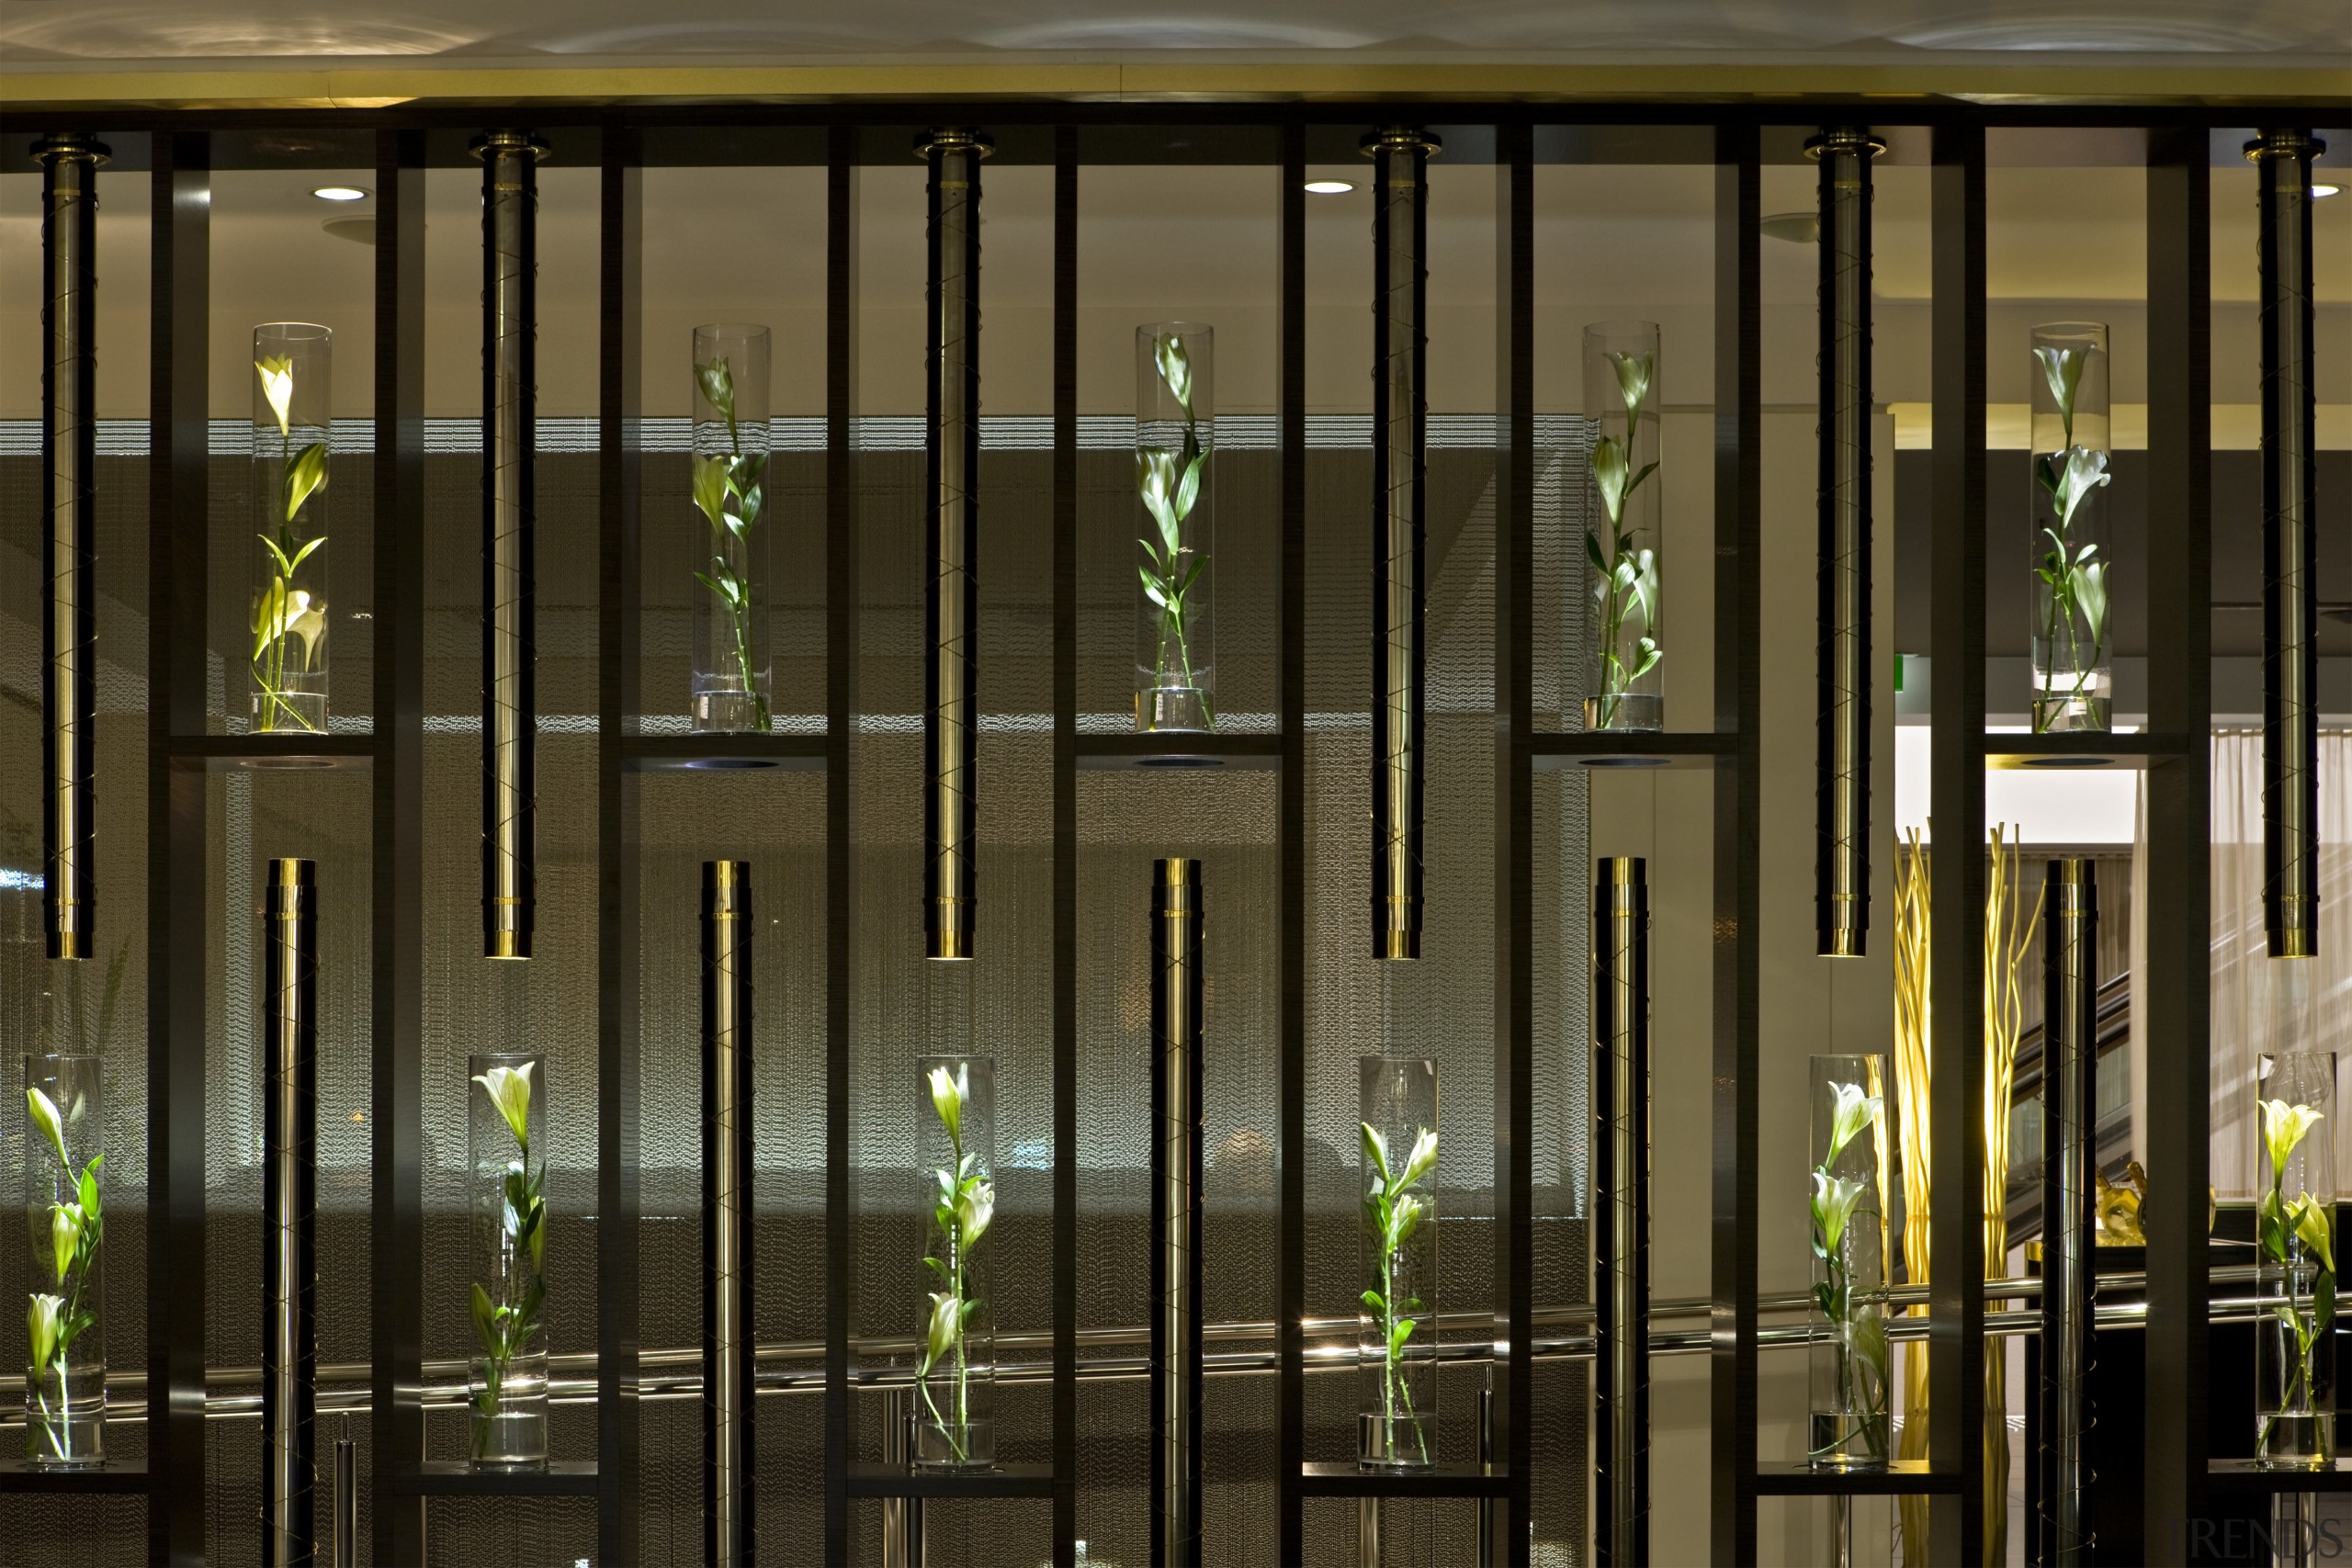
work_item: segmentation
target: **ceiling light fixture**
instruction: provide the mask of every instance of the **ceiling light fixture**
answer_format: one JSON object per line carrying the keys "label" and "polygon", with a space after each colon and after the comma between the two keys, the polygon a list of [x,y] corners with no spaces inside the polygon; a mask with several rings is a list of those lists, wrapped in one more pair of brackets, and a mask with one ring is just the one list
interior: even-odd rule
{"label": "ceiling light fixture", "polygon": [[1310,180],[1305,184],[1304,188],[1307,193],[1318,195],[1334,195],[1349,193],[1356,188],[1352,182],[1332,179]]}
{"label": "ceiling light fixture", "polygon": [[2314,182],[2310,187],[2310,197],[2314,199],[2333,197],[2340,194],[2343,187],[2336,184]]}
{"label": "ceiling light fixture", "polygon": [[319,199],[334,202],[354,202],[367,199],[371,193],[364,188],[344,186],[326,186],[314,188],[311,194]]}
{"label": "ceiling light fixture", "polygon": [[1764,216],[1759,220],[1759,232],[1764,237],[1797,244],[1815,244],[1819,239],[1819,215],[1813,211],[1795,211]]}

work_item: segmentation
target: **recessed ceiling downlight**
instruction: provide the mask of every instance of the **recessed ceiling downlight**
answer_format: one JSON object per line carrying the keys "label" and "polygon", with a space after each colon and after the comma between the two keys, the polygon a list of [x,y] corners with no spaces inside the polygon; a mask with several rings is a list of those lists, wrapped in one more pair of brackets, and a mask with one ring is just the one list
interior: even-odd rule
{"label": "recessed ceiling downlight", "polygon": [[1350,193],[1356,188],[1352,182],[1334,179],[1320,179],[1306,182],[1303,187],[1308,194],[1324,195],[1335,195]]}
{"label": "recessed ceiling downlight", "polygon": [[320,199],[334,202],[355,202],[367,199],[371,193],[365,188],[345,186],[323,186],[313,189],[311,195]]}

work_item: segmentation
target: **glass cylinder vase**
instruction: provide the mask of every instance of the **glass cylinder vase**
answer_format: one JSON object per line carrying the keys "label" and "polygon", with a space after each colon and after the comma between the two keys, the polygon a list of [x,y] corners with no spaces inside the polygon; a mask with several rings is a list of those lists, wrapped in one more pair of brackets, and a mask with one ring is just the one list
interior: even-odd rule
{"label": "glass cylinder vase", "polygon": [[1811,1226],[1813,1320],[1808,1461],[1817,1469],[1871,1470],[1883,1468],[1888,1459],[1888,1350],[1884,1295],[1887,1282],[1883,1217],[1887,1169],[1883,1055],[1819,1055],[1810,1057],[1807,1195]]}
{"label": "glass cylinder vase", "polygon": [[2256,1096],[2260,1134],[2256,1155],[2257,1315],[2256,1320],[2257,1462],[2278,1468],[2332,1468],[2335,1458],[2334,1393],[2335,1354],[2335,1059],[2333,1052],[2265,1054],[2258,1063]]}
{"label": "glass cylinder vase", "polygon": [[764,326],[733,323],[699,326],[695,330],[692,498],[703,528],[695,555],[691,717],[696,731],[766,733],[772,728],[767,567],[769,556],[765,479],[770,449],[769,405],[770,333]]}
{"label": "glass cylinder vase", "polygon": [[250,618],[250,727],[253,733],[316,735],[327,731],[329,613],[327,570],[332,332],[322,325],[278,321],[254,329],[252,430],[254,571]]}
{"label": "glass cylinder vase", "polygon": [[1663,727],[1659,424],[1657,398],[1661,331],[1653,321],[1591,323],[1583,332],[1584,409],[1599,426],[1589,463],[1586,552],[1588,637],[1584,724],[1591,730],[1655,731]]}
{"label": "glass cylinder vase", "polygon": [[470,1312],[479,1344],[471,1362],[471,1461],[478,1468],[505,1470],[540,1469],[547,1461],[548,1352],[545,1331],[546,1156],[547,1090],[543,1053],[478,1053],[469,1056],[469,1145],[474,1245],[480,1271],[471,1288]]}
{"label": "glass cylinder vase", "polygon": [[1432,1060],[1367,1056],[1360,1060],[1361,1271],[1363,1283],[1359,1295],[1359,1462],[1370,1468],[1420,1468],[1434,1461],[1437,1441],[1437,1388],[1434,1328],[1437,1307],[1438,1075]]}
{"label": "glass cylinder vase", "polygon": [[922,1270],[923,1298],[918,1324],[918,1413],[914,1463],[924,1468],[989,1468],[995,1463],[993,1322],[989,1289],[990,1248],[986,1246],[996,1205],[993,1162],[996,1102],[993,1059],[983,1055],[954,1055],[918,1057],[916,1179],[928,1219]]}
{"label": "glass cylinder vase", "polygon": [[2111,721],[2113,620],[2110,603],[2111,575],[2104,493],[2109,483],[2110,420],[2108,326],[2095,322],[2063,322],[2035,326],[2030,333],[2031,540],[2030,593],[2034,730],[2039,733],[2108,731]]}
{"label": "glass cylinder vase", "polygon": [[26,1461],[41,1469],[75,1470],[102,1466],[107,1366],[102,1322],[103,1109],[100,1057],[78,1054],[28,1055],[25,1067],[25,1220],[32,1257],[26,1323],[28,1338],[25,1408]]}
{"label": "glass cylinder vase", "polygon": [[1214,331],[1205,325],[1168,321],[1136,328],[1136,451],[1138,608],[1136,659],[1136,725],[1137,731],[1215,731],[1214,554],[1216,510]]}

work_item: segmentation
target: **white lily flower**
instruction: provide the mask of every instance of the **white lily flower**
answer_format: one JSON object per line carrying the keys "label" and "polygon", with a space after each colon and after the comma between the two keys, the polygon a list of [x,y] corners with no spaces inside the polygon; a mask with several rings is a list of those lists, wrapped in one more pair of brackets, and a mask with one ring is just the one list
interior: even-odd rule
{"label": "white lily flower", "polygon": [[262,382],[266,397],[279,425],[282,438],[290,439],[290,409],[294,388],[293,363],[291,356],[270,356],[255,362],[255,367]]}
{"label": "white lily flower", "polygon": [[956,1212],[956,1221],[962,1246],[967,1251],[977,1246],[991,1223],[994,1204],[993,1183],[989,1181],[979,1181],[973,1184],[959,1201]]}
{"label": "white lily flower", "polygon": [[2308,1104],[2290,1105],[2280,1100],[2262,1100],[2258,1103],[2263,1136],[2269,1155],[2274,1186],[2283,1179],[2286,1164],[2296,1147],[2324,1115]]}
{"label": "white lily flower", "polygon": [[62,1331],[64,1300],[61,1295],[36,1293],[29,1296],[28,1317],[28,1345],[31,1365],[37,1369],[45,1367],[55,1354]]}
{"label": "white lily flower", "polygon": [[1419,1134],[1407,1159],[1403,1173],[1397,1178],[1396,1185],[1400,1190],[1414,1186],[1433,1168],[1439,1156],[1439,1137],[1435,1130],[1422,1129]]}
{"label": "white lily flower", "polygon": [[1832,1086],[1836,1097],[1832,1130],[1828,1149],[1822,1162],[1825,1167],[1834,1165],[1849,1143],[1864,1129],[1878,1120],[1883,1109],[1883,1098],[1867,1095],[1860,1084],[1837,1084]]}
{"label": "white lily flower", "polygon": [[84,1224],[84,1214],[79,1205],[52,1203],[51,1210],[51,1239],[56,1280],[62,1288],[64,1283],[81,1238]]}
{"label": "white lily flower", "polygon": [[62,1136],[62,1119],[55,1104],[44,1091],[35,1086],[27,1089],[29,1118],[47,1138],[61,1165],[70,1165]]}
{"label": "white lily flower", "polygon": [[946,1129],[953,1143],[961,1149],[960,1120],[965,1101],[969,1093],[968,1065],[959,1063],[956,1075],[951,1079],[944,1066],[933,1067],[928,1074],[929,1090],[933,1108]]}
{"label": "white lily flower", "polygon": [[508,1126],[526,1159],[529,1148],[528,1118],[532,1092],[529,1076],[536,1063],[526,1062],[520,1068],[492,1067],[484,1074],[475,1076],[472,1081],[481,1086]]}

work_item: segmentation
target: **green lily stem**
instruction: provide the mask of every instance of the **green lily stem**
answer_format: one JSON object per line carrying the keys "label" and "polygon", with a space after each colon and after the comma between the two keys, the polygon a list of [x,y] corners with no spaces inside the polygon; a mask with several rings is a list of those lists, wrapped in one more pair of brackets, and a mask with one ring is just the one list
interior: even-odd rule
{"label": "green lily stem", "polygon": [[[1165,582],[1170,591],[1160,616],[1155,660],[1154,686],[1164,685],[1168,674],[1170,646],[1172,638],[1184,688],[1199,693],[1203,715],[1210,732],[1216,728],[1214,706],[1208,693],[1200,692],[1190,657],[1182,592],[1176,589],[1178,562],[1172,550],[1166,563]],[[1196,415],[1188,395],[1179,400],[1184,413],[1184,442],[1176,468],[1181,474],[1201,453]]]}
{"label": "green lily stem", "polygon": [[[751,647],[753,584],[746,579],[734,577],[721,561],[721,570],[738,591],[729,599],[730,616],[740,674],[745,694],[752,699],[754,708],[754,729],[764,734],[771,728],[771,716],[766,694],[761,690],[754,677]],[[731,456],[737,465],[743,459],[739,429],[731,400],[726,412]],[[746,532],[753,521],[746,519]]]}
{"label": "green lily stem", "polygon": [[[967,1348],[965,1315],[965,1250],[961,1243],[960,1220],[952,1220],[946,1229],[948,1283],[956,1312],[952,1340],[955,1361],[953,1407],[956,1416],[952,1425],[942,1414],[933,1396],[928,1375],[918,1379],[933,1426],[948,1447],[953,1461],[965,1462],[969,1453],[969,1368]],[[964,1160],[959,1126],[950,1125],[949,1130],[953,1163],[959,1183],[963,1179]]]}

